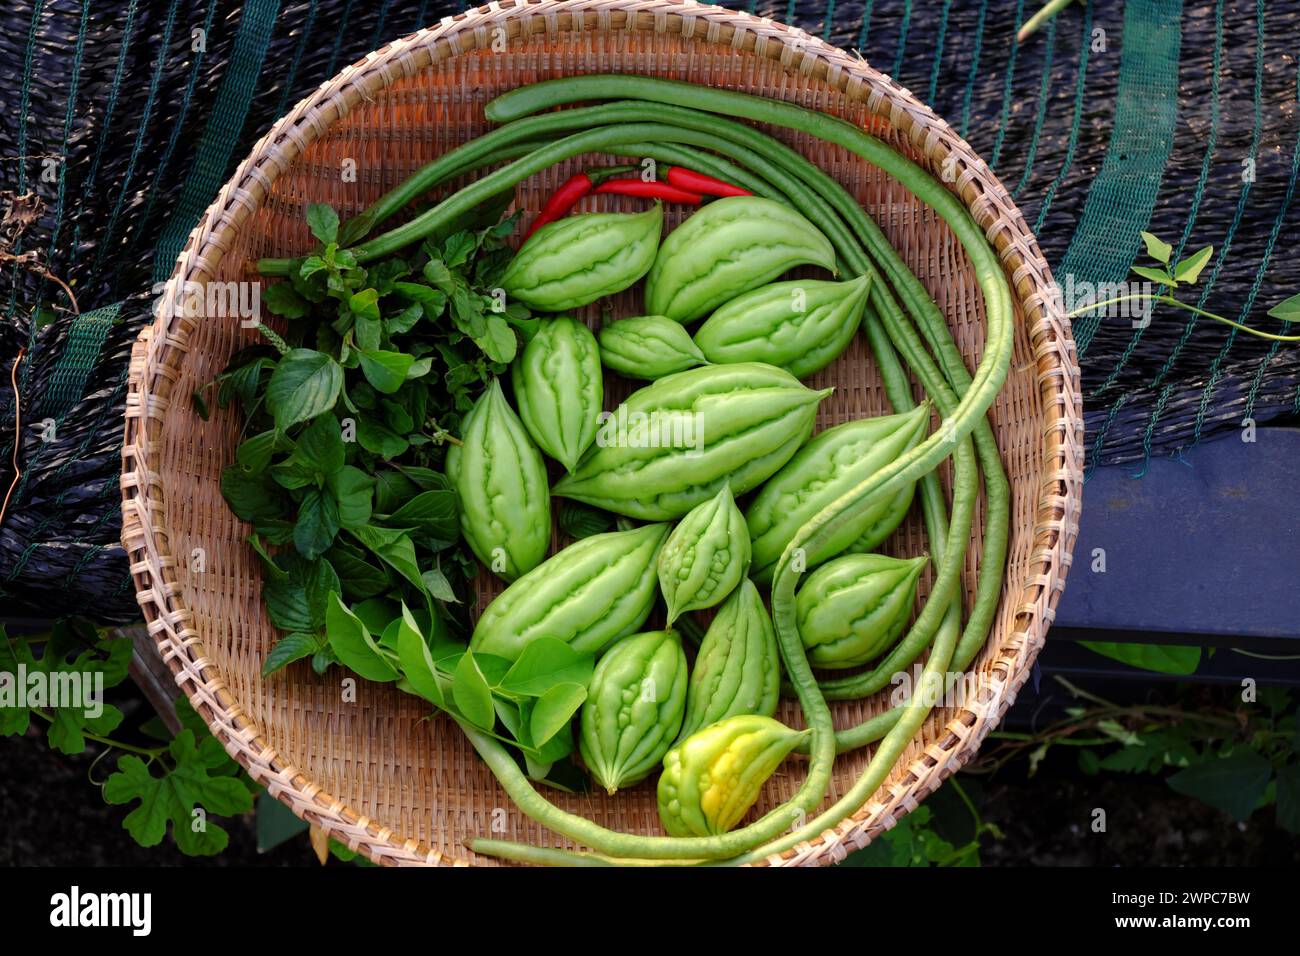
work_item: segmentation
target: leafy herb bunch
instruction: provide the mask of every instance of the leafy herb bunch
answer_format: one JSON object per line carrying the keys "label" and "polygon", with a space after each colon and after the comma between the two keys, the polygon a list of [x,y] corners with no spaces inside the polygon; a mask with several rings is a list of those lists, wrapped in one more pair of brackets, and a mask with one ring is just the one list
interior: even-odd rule
{"label": "leafy herb bunch", "polygon": [[[234,461],[222,474],[222,493],[234,513],[254,527],[249,539],[264,564],[263,597],[271,622],[283,633],[263,664],[266,676],[303,657],[321,674],[334,662],[370,681],[388,682],[491,734],[518,748],[529,772],[540,779],[573,750],[570,720],[584,699],[594,660],[557,640],[537,641],[517,662],[468,652],[464,594],[477,569],[470,551],[460,546],[457,498],[442,470],[446,446],[488,381],[506,372],[522,339],[530,339],[538,321],[520,304],[506,302],[498,283],[513,253],[505,242],[516,225],[497,202],[477,210],[454,231],[426,239],[411,253],[360,266],[350,252],[338,247],[339,219],[327,205],[309,206],[307,222],[322,248],[295,262],[288,281],[265,288],[262,302],[289,323],[284,337],[261,325],[266,343],[240,351],[212,384],[220,407],[237,403],[245,421]],[[194,396],[201,414],[208,413],[203,389]],[[553,782],[567,784],[563,766]]]}

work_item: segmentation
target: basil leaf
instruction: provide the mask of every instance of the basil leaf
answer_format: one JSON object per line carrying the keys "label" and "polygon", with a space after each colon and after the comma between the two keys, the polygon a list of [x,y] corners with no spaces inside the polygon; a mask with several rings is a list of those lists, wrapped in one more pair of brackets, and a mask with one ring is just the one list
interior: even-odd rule
{"label": "basil leaf", "polygon": [[236,448],[236,460],[247,474],[261,474],[266,470],[274,453],[287,446],[287,441],[278,429],[270,429],[246,439]]}
{"label": "basil leaf", "polygon": [[386,460],[395,458],[406,452],[410,445],[407,439],[393,431],[381,422],[369,415],[362,413],[356,419],[356,436],[359,444],[366,450],[378,455]]}
{"label": "basil leaf", "polygon": [[339,577],[330,563],[322,559],[308,561],[293,552],[277,555],[274,562],[278,569],[282,569],[283,577],[273,576],[264,579],[263,598],[269,616],[278,629],[286,631],[316,632],[323,628],[329,592],[339,590]]}
{"label": "basil leaf", "polygon": [[330,547],[340,528],[339,504],[332,496],[312,487],[306,494],[301,503],[293,535],[294,545],[301,554],[310,559],[318,558]]}
{"label": "basil leaf", "polygon": [[594,655],[579,652],[566,642],[558,638],[543,636],[529,642],[498,685],[500,691],[521,696],[541,696],[554,687],[567,682],[587,686],[594,670]]}
{"label": "basil leaf", "polygon": [[536,701],[533,707],[529,725],[534,748],[539,749],[568,726],[573,716],[586,699],[587,693],[585,685],[576,683],[561,683],[552,687]]}
{"label": "basil leaf", "polygon": [[396,512],[384,519],[386,524],[396,527],[415,529],[440,540],[456,540],[459,535],[458,507],[455,492],[450,490],[423,492],[405,503]]}
{"label": "basil leaf", "polygon": [[365,552],[343,541],[339,538],[325,556],[336,570],[341,580],[343,593],[352,600],[361,600],[374,596],[388,590],[391,583],[388,576],[382,568],[365,560]]}
{"label": "basil leaf", "polygon": [[495,722],[495,712],[492,693],[471,652],[467,652],[462,655],[454,671],[452,687],[452,696],[462,715],[474,725],[485,730],[491,730]]}
{"label": "basil leaf", "polygon": [[422,573],[422,579],[426,593],[438,600],[450,603],[459,603],[450,582],[442,571],[437,568],[432,568]]}
{"label": "basil leaf", "polygon": [[263,677],[269,676],[292,662],[305,658],[319,651],[321,647],[321,639],[317,634],[293,632],[278,640],[266,657],[262,670]]}
{"label": "basil leaf", "polygon": [[374,508],[381,513],[390,513],[400,506],[400,502],[414,496],[418,490],[415,483],[400,470],[384,470],[375,475],[375,489]]}
{"label": "basil leaf", "polygon": [[311,422],[298,437],[292,458],[308,468],[315,474],[323,477],[338,471],[344,466],[345,453],[340,424],[333,415],[322,415]]}
{"label": "basil leaf", "polygon": [[378,391],[385,394],[391,394],[397,391],[405,380],[407,373],[414,361],[414,356],[405,353],[357,348],[362,371],[369,383]]}
{"label": "basil leaf", "polygon": [[342,664],[363,678],[376,681],[395,681],[398,676],[397,672],[375,643],[361,620],[344,605],[336,592],[331,592],[330,601],[326,617],[326,626],[330,648]]}
{"label": "basil leaf", "polygon": [[356,467],[348,465],[329,475],[325,484],[337,503],[340,526],[344,528],[353,528],[367,524],[371,518],[374,480]]}
{"label": "basil leaf", "polygon": [[428,645],[407,608],[403,604],[397,637],[398,652],[402,671],[415,693],[439,707],[446,708],[446,697],[440,682],[440,676],[435,667]]}
{"label": "basil leaf", "polygon": [[337,400],[343,384],[343,369],[329,356],[312,349],[292,349],[278,364],[269,381],[266,394],[267,406],[281,430],[332,409]]}
{"label": "basil leaf", "polygon": [[259,476],[249,476],[238,464],[223,469],[220,485],[223,496],[235,515],[245,521],[253,522],[281,517],[284,510],[284,500],[278,490]]}
{"label": "basil leaf", "polygon": [[415,555],[414,545],[406,531],[378,527],[371,524],[349,529],[354,537],[417,588],[422,588],[423,584]]}

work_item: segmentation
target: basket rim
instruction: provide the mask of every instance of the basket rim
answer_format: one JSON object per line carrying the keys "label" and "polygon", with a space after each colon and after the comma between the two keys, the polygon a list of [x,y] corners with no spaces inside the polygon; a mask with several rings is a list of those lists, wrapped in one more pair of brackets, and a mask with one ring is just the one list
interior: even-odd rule
{"label": "basket rim", "polygon": [[[1048,267],[1025,220],[1000,181],[963,139],[912,94],[862,60],[792,26],[692,0],[498,0],[455,15],[370,53],[304,98],[259,140],[191,232],[161,299],[175,302],[180,291],[211,277],[225,253],[227,236],[258,208],[277,176],[324,130],[379,89],[456,55],[489,48],[502,27],[509,37],[583,29],[675,33],[753,53],[820,81],[860,103],[904,134],[934,169],[953,161],[950,188],[964,202],[997,251],[1028,327],[1044,414],[1043,478],[1036,507],[1030,563],[1015,605],[1014,624],[960,711],[908,766],[902,778],[822,835],[762,862],[769,865],[816,865],[837,862],[887,829],[964,764],[1014,701],[1045,638],[1063,587],[1077,533],[1083,477],[1083,423],[1077,351]],[[132,352],[123,449],[122,539],[148,630],[178,684],[232,757],[298,816],[379,864],[468,865],[354,810],[277,752],[227,687],[217,666],[208,659],[173,568],[156,436],[171,405],[171,387],[185,358],[192,318],[160,310],[153,325],[143,331]]]}

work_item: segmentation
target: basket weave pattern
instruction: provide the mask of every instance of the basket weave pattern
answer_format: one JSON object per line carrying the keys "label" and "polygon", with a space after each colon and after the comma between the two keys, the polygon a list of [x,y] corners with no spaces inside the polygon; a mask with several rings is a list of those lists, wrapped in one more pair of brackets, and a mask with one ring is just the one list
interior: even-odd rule
{"label": "basket weave pattern", "polygon": [[[934,711],[883,788],[842,825],[767,862],[788,865],[835,862],[888,827],[970,758],[1027,677],[1059,599],[1077,530],[1083,445],[1078,370],[1068,326],[1049,293],[1051,275],[1020,213],[985,164],[929,109],[862,61],[789,27],[715,7],[662,0],[492,3],[378,50],[305,98],[260,141],[197,226],[171,277],[169,299],[193,283],[250,279],[255,256],[298,254],[312,245],[302,215],[308,202],[331,202],[345,219],[439,153],[487,130],[481,107],[493,95],[527,82],[581,72],[636,72],[761,93],[839,115],[873,132],[944,180],[962,198],[1000,254],[1016,303],[1017,330],[1011,375],[990,412],[1012,487],[1010,556],[998,615],[963,701]],[[241,524],[222,501],[218,480],[239,439],[234,411],[218,411],[205,423],[191,410],[189,394],[221,370],[230,354],[257,336],[234,319],[196,320],[183,314],[160,317],[139,341],[132,359],[123,470],[123,540],[149,630],[176,680],[232,756],[298,814],[378,862],[396,864],[482,863],[462,843],[485,833],[559,846],[569,845],[517,813],[455,726],[389,686],[358,685],[355,703],[344,702],[336,670],[318,679],[301,663],[265,681],[259,667],[276,635],[262,608],[260,571]],[[892,180],[841,149],[774,130],[847,187],[874,216],[942,308],[969,363],[977,361],[983,336],[982,300],[965,254],[944,223]],[[819,412],[819,428],[889,408],[866,348],[860,341],[810,384],[837,386]],[[611,797],[593,794],[557,799],[562,806],[616,829],[660,833],[651,784]],[[558,183],[593,160],[580,158],[521,183],[517,202],[531,214]],[[803,767],[793,762],[765,790],[758,814],[787,799],[799,785]],[[833,705],[839,727],[888,709],[889,689],[871,700]],[[870,752],[863,751],[839,759],[830,795],[834,799],[859,775]],[[921,554],[925,538],[914,514],[889,544],[894,554]],[[983,523],[977,518],[966,570],[974,572]],[[620,315],[635,313],[639,292],[615,300]],[[356,182],[339,174],[346,159],[356,160]],[[779,717],[797,722],[798,709],[788,702]],[[480,603],[500,588],[483,580]]]}

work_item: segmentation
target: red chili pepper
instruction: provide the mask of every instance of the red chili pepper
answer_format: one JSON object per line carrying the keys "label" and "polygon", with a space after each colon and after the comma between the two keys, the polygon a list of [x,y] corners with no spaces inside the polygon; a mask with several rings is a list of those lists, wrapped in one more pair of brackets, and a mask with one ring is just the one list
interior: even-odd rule
{"label": "red chili pepper", "polygon": [[670,185],[692,192],[715,196],[751,196],[752,192],[705,174],[677,166],[669,166],[665,179]]}
{"label": "red chili pepper", "polygon": [[631,179],[612,179],[596,187],[595,193],[622,195],[661,200],[667,202],[694,205],[698,205],[703,197],[698,193],[689,191],[667,183],[654,181],[647,182],[637,178]]}
{"label": "red chili pepper", "polygon": [[577,203],[597,186],[613,176],[624,175],[635,171],[637,167],[629,166],[613,166],[609,167],[599,167],[576,174],[560,185],[547,201],[524,235],[525,242],[539,227],[566,216]]}
{"label": "red chili pepper", "polygon": [[525,241],[540,227],[564,216],[585,196],[593,190],[593,182],[585,171],[572,176],[557,188],[545,204],[524,235]]}

